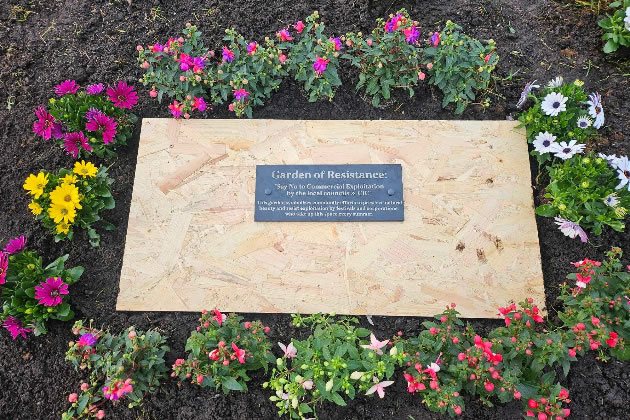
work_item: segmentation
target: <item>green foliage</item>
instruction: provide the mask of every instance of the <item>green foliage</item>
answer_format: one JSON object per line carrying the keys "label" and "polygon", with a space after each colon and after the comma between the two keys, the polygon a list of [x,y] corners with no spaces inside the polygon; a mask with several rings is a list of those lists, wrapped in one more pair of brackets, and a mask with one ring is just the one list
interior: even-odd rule
{"label": "green foliage", "polygon": [[617,9],[612,15],[607,14],[607,17],[599,21],[599,26],[605,30],[602,38],[606,42],[603,48],[604,53],[611,53],[615,51],[621,46],[630,47],[630,0],[625,0],[623,1],[616,1],[610,4],[608,8]]}
{"label": "green foliage", "polygon": [[43,306],[35,297],[35,287],[50,278],[61,278],[66,285],[72,285],[80,279],[84,269],[80,265],[69,270],[63,267],[69,255],[61,256],[44,268],[42,257],[33,251],[23,250],[18,253],[9,256],[9,260],[5,283],[0,287],[0,300],[2,304],[2,312],[0,319],[5,320],[9,317],[14,317],[20,320],[23,326],[31,328],[36,336],[47,333],[46,322],[50,319],[65,321],[71,320],[75,315],[70,307],[70,294],[60,295],[62,302],[55,306]]}
{"label": "green foliage", "polygon": [[62,414],[62,420],[74,420],[86,417],[95,417],[98,410],[102,410],[108,399],[115,405],[123,402],[131,408],[141,405],[145,396],[156,391],[168,371],[163,357],[170,349],[165,345],[166,339],[157,330],[137,331],[132,327],[118,334],[93,328],[91,324],[86,327],[82,321],[77,321],[73,328],[73,334],[80,336],[88,334],[97,339],[94,345],[83,345],[81,340],[69,343],[69,349],[66,354],[66,359],[72,363],[76,370],[87,370],[89,376],[81,386],[76,400],[68,411]]}
{"label": "green foliage", "polygon": [[247,391],[247,383],[250,379],[246,372],[257,370],[263,368],[266,372],[269,362],[273,363],[275,359],[269,350],[271,346],[265,334],[268,330],[260,321],[242,322],[243,318],[234,314],[225,317],[217,309],[209,313],[205,310],[199,320],[200,324],[196,331],[192,331],[187,341],[185,349],[189,354],[187,360],[178,359],[173,366],[173,376],[177,376],[182,380],[187,380],[202,387],[213,387],[221,390],[226,394],[232,391]]}
{"label": "green foliage", "polygon": [[[462,28],[449,20],[440,35],[439,45],[426,47],[423,52],[423,61],[432,63],[432,67],[429,71],[430,78],[429,83],[441,89],[444,95],[442,106],[446,107],[450,103],[456,103],[455,114],[461,114],[469,104],[478,99],[479,92],[487,91],[492,72],[498,63],[499,58],[494,41],[489,39],[485,44],[461,32]],[[485,107],[489,106],[489,98],[480,103]]]}
{"label": "green foliage", "polygon": [[619,190],[615,189],[618,180],[616,170],[609,166],[606,160],[600,157],[595,157],[592,153],[585,157],[576,156],[563,162],[549,167],[550,182],[546,189],[545,198],[550,199],[550,203],[543,204],[536,209],[537,214],[548,217],[558,216],[576,223],[583,228],[587,228],[597,235],[601,234],[603,225],[607,225],[617,231],[623,231],[625,227],[623,221],[630,205],[630,192],[623,188]]}
{"label": "green foliage", "polygon": [[357,392],[367,392],[376,384],[392,377],[396,365],[401,366],[404,356],[402,342],[397,339],[388,346],[384,344],[383,349],[378,351],[362,347],[369,343],[370,330],[355,327],[358,322],[356,318],[343,317],[336,321],[329,316],[317,314],[306,317],[292,315],[294,326],[299,327],[303,326],[312,328],[313,334],[304,340],[293,339],[292,343],[296,350],[295,357],[284,356],[278,359],[269,381],[262,385],[274,393],[269,399],[276,403],[279,415],[287,414],[294,419],[314,418],[317,406],[326,401],[345,407],[347,398],[353,400]]}

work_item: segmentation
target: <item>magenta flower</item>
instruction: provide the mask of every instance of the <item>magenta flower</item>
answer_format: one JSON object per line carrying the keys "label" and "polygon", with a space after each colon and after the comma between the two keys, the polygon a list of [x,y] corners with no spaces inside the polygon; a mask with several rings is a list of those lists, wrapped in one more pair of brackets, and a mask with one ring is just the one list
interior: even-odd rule
{"label": "magenta flower", "polygon": [[6,281],[6,274],[8,267],[8,255],[3,252],[0,251],[0,284],[4,284]]}
{"label": "magenta flower", "polygon": [[88,151],[93,151],[93,149],[88,142],[88,138],[84,135],[82,131],[77,132],[68,133],[64,136],[64,140],[63,145],[65,149],[67,154],[71,154],[75,159],[77,158],[80,150],[84,149]]}
{"label": "magenta flower", "polygon": [[185,72],[188,71],[193,64],[192,57],[186,54],[182,53],[181,53],[179,58],[176,58],[173,60],[180,63],[180,70]]}
{"label": "magenta flower", "polygon": [[119,381],[114,383],[112,387],[105,386],[102,388],[105,398],[112,400],[118,400],[126,394],[133,391],[133,387],[131,384],[132,379],[130,377],[124,381]]}
{"label": "magenta flower", "polygon": [[109,96],[109,100],[113,102],[115,107],[126,109],[130,109],[137,103],[138,99],[138,95],[134,90],[134,86],[128,86],[126,82],[119,81],[117,86],[114,88],[108,86],[107,93]]}
{"label": "magenta flower", "polygon": [[41,282],[39,286],[35,286],[35,299],[39,300],[38,304],[42,304],[45,306],[56,306],[62,303],[62,295],[68,294],[68,285],[64,283],[62,279],[54,277],[52,278],[48,278],[45,282]]}
{"label": "magenta flower", "polygon": [[407,42],[410,43],[416,43],[420,35],[420,33],[417,29],[415,25],[410,28],[407,28],[403,31]]}
{"label": "magenta flower", "polygon": [[293,27],[295,28],[298,33],[302,33],[302,32],[306,26],[304,24],[302,21],[298,21]]}
{"label": "magenta flower", "polygon": [[316,60],[314,64],[313,63],[313,68],[318,76],[322,74],[326,69],[329,62],[329,60],[321,58],[317,56],[316,55]]}
{"label": "magenta flower", "polygon": [[43,106],[39,106],[35,111],[38,121],[34,122],[32,131],[44,139],[49,140],[51,137],[53,129],[53,126],[55,122],[55,118],[50,114],[46,110]]}
{"label": "magenta flower", "polygon": [[387,21],[385,28],[387,32],[392,32],[399,29],[400,25],[403,23],[404,17],[402,14],[397,14],[397,15]]}
{"label": "magenta flower", "polygon": [[277,34],[278,38],[279,36],[282,41],[290,41],[293,39],[290,35],[289,31],[286,29],[281,29]]}
{"label": "magenta flower", "polygon": [[55,93],[61,96],[68,94],[75,94],[78,90],[81,87],[73,80],[65,80],[65,81],[55,87]]}
{"label": "magenta flower", "polygon": [[24,328],[21,321],[15,317],[9,316],[4,322],[3,326],[10,332],[14,341],[20,334],[23,338],[27,339],[26,333],[32,332],[34,330],[30,329]]}
{"label": "magenta flower", "polygon": [[256,51],[258,46],[257,42],[252,42],[247,45],[248,56],[249,55],[253,55]]}
{"label": "magenta flower", "polygon": [[58,139],[64,138],[63,137],[65,128],[63,124],[59,122],[55,121],[52,125],[52,131],[51,129],[52,136]]}
{"label": "magenta flower", "polygon": [[230,51],[227,47],[224,46],[222,52],[223,60],[228,63],[232,62],[234,58],[234,53]]}
{"label": "magenta flower", "polygon": [[378,353],[377,354],[381,355],[383,354],[382,347],[386,346],[389,341],[389,340],[382,341],[378,341],[374,335],[375,334],[371,333],[370,338],[371,343],[368,345],[361,345],[362,349],[363,348],[374,350]]}
{"label": "magenta flower", "polygon": [[93,336],[93,335],[89,333],[84,333],[80,338],[77,343],[78,345],[82,347],[84,346],[88,346],[92,347],[97,342],[97,338]]}
{"label": "magenta flower", "polygon": [[97,116],[102,114],[103,113],[99,110],[95,108],[91,108],[86,112],[85,117],[87,121],[94,119]]}
{"label": "magenta flower", "polygon": [[174,101],[173,104],[172,104],[168,106],[170,110],[170,111],[174,118],[178,118],[182,115],[183,111],[182,106],[183,108],[183,104],[179,104],[178,101]]}
{"label": "magenta flower", "polygon": [[201,57],[196,57],[192,59],[193,71],[195,73],[200,73],[205,67],[205,58]]}
{"label": "magenta flower", "polygon": [[196,109],[200,111],[200,112],[204,112],[207,108],[204,98],[200,97],[194,97],[193,100],[192,110],[194,111]]}
{"label": "magenta flower", "polygon": [[101,83],[97,83],[99,84],[87,85],[86,90],[87,94],[91,95],[95,95],[100,94],[104,89],[104,85]]}
{"label": "magenta flower", "polygon": [[106,145],[110,143],[114,142],[115,135],[117,134],[117,123],[113,117],[109,117],[102,113],[93,116],[86,124],[86,131],[97,131],[102,134],[103,140]]}
{"label": "magenta flower", "polygon": [[436,47],[439,45],[440,39],[440,35],[438,32],[434,32],[432,36],[430,38],[430,43],[434,46],[432,47]]}
{"label": "magenta flower", "polygon": [[15,254],[20,252],[25,248],[27,241],[26,237],[22,236],[11,239],[4,249],[4,250],[8,255]]}
{"label": "magenta flower", "polygon": [[249,95],[249,94],[245,89],[241,88],[242,89],[234,90],[234,96],[237,101],[242,101],[240,100],[246,101]]}
{"label": "magenta flower", "polygon": [[334,43],[336,52],[337,51],[340,51],[342,48],[342,43],[340,39],[341,38],[336,37],[332,38],[332,37],[328,40],[333,43]]}

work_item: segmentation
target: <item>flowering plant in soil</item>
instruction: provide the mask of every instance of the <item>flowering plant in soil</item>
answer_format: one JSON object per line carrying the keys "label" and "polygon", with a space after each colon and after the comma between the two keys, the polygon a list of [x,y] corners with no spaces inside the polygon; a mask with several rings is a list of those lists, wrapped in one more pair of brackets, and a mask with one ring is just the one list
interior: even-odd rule
{"label": "flowering plant in soil", "polygon": [[367,96],[372,97],[372,106],[378,106],[382,99],[389,101],[392,89],[407,89],[410,97],[414,95],[414,87],[426,77],[420,59],[421,51],[419,47],[420,30],[418,22],[412,20],[405,9],[401,9],[387,20],[377,18],[377,26],[366,40],[361,33],[346,33],[345,38],[348,51],[340,57],[349,60],[352,64],[360,69],[359,80],[356,86],[356,90],[364,89]]}
{"label": "flowering plant in soil", "polygon": [[392,377],[396,365],[401,365],[404,358],[402,342],[398,336],[393,340],[379,341],[369,330],[355,326],[359,321],[355,318],[344,317],[334,322],[332,317],[320,314],[305,317],[292,315],[294,327],[309,326],[314,333],[305,340],[292,339],[289,343],[278,343],[285,355],[278,359],[268,382],[263,383],[263,388],[269,388],[274,394],[269,398],[276,403],[279,415],[287,414],[292,418],[302,418],[315,416],[316,407],[326,400],[342,406],[346,405],[346,398],[354,399],[356,392],[363,392],[367,395],[376,393],[382,399],[386,393],[385,388],[394,382],[388,379]]}
{"label": "flowering plant in soil", "polygon": [[597,157],[592,152],[586,157],[575,156],[559,164],[553,165],[548,168],[551,183],[547,186],[545,198],[551,201],[536,208],[536,213],[540,215],[570,221],[584,229],[588,228],[596,235],[601,234],[603,225],[607,225],[617,231],[623,231],[625,226],[623,220],[630,205],[630,192],[625,188],[616,188],[619,184],[616,170],[608,164],[605,157]]}
{"label": "flowering plant in soil", "polygon": [[[293,27],[295,31],[292,36],[289,29],[283,29],[276,33],[281,42],[277,47],[282,50],[288,50],[287,61],[287,70],[297,81],[302,83],[309,101],[313,102],[322,98],[333,99],[336,87],[342,84],[338,74],[340,52],[344,47],[340,39],[324,35],[325,27],[324,23],[319,21],[319,13],[315,10],[306,20],[306,24],[299,20]],[[300,39],[294,42],[294,37]]]}
{"label": "flowering plant in soil", "polygon": [[26,338],[26,333],[33,332],[36,336],[47,333],[46,324],[47,319],[54,319],[65,321],[72,319],[74,315],[70,307],[68,286],[78,281],[84,271],[83,267],[78,266],[71,269],[64,268],[68,255],[61,256],[44,268],[43,259],[36,252],[26,250],[26,238],[22,236],[11,240],[0,254],[0,301],[2,305],[2,312],[0,318],[3,322],[3,326],[10,332],[14,340],[19,336]]}
{"label": "flowering plant in soil", "polygon": [[269,328],[262,325],[261,321],[251,321],[241,322],[243,318],[234,314],[224,315],[216,309],[210,312],[204,310],[199,320],[200,324],[187,340],[185,350],[190,352],[187,360],[176,359],[171,376],[186,380],[203,387],[211,386],[217,389],[221,388],[226,395],[230,390],[241,391],[247,390],[246,382],[250,379],[246,372],[264,368],[266,372],[269,362],[273,363],[275,359],[270,351],[271,346],[266,336]]}
{"label": "flowering plant in soil", "polygon": [[[73,170],[63,168],[59,170],[57,174],[41,170],[37,175],[31,173],[25,181],[23,187],[32,197],[29,208],[38,220],[53,233],[56,242],[67,239],[72,240],[75,228],[86,229],[91,246],[97,247],[100,243],[100,236],[91,225],[102,220],[99,214],[102,210],[113,209],[116,204],[111,194],[110,185],[114,182],[109,176],[105,167],[96,168],[91,162],[82,161],[76,161]],[[115,227],[110,223],[103,221],[105,230],[111,230]]]}
{"label": "flowering plant in soil", "polygon": [[101,158],[116,156],[115,149],[121,145],[126,145],[126,141],[131,137],[133,128],[137,118],[133,113],[129,112],[137,102],[137,94],[132,86],[128,86],[126,82],[119,82],[115,85],[106,88],[102,83],[90,85],[81,90],[74,80],[67,80],[56,86],[55,91],[59,98],[49,98],[49,109],[40,106],[34,111],[38,119],[33,125],[33,132],[46,140],[52,139],[70,155],[77,159],[83,156],[88,156],[93,153]]}
{"label": "flowering plant in soil", "polygon": [[[448,20],[442,32],[434,32],[429,39],[429,46],[423,50],[423,61],[433,63],[429,70],[429,83],[438,87],[445,94],[441,105],[445,107],[451,103],[456,103],[455,114],[461,114],[467,106],[477,99],[478,92],[487,90],[491,75],[499,60],[494,40],[488,40],[485,44],[461,32],[462,27]],[[485,99],[480,105],[485,107],[489,106],[489,99]]]}
{"label": "flowering plant in soil", "polygon": [[[527,142],[533,144],[534,150],[530,153],[537,158],[539,165],[551,160],[555,157],[564,161],[584,151],[586,141],[604,124],[604,113],[601,101],[601,96],[597,93],[587,95],[583,88],[583,82],[577,79],[572,83],[564,83],[563,77],[557,77],[542,88],[533,81],[527,84],[517,105],[520,109],[530,97],[535,103],[519,115],[520,127],[526,127]],[[539,89],[537,93],[532,93],[534,89]]]}
{"label": "flowering plant in soil", "polygon": [[133,326],[118,334],[93,328],[91,322],[88,327],[81,321],[77,321],[73,328],[73,333],[79,337],[78,341],[69,343],[69,349],[66,354],[66,360],[70,361],[76,369],[89,371],[89,378],[81,384],[79,392],[70,394],[67,399],[71,404],[70,410],[62,414],[62,420],[73,420],[86,417],[95,417],[101,420],[105,415],[104,407],[108,400],[114,405],[128,400],[129,409],[139,405],[147,394],[155,391],[166,376],[168,369],[165,364],[164,355],[170,350],[165,344],[166,340],[157,330],[137,331]]}
{"label": "flowering plant in soil", "polygon": [[630,47],[630,0],[625,0],[623,1],[616,1],[609,4],[609,8],[613,9],[617,9],[612,16],[607,14],[607,17],[598,22],[599,26],[605,30],[602,38],[606,42],[603,48],[604,53],[610,53],[616,51],[621,46]]}

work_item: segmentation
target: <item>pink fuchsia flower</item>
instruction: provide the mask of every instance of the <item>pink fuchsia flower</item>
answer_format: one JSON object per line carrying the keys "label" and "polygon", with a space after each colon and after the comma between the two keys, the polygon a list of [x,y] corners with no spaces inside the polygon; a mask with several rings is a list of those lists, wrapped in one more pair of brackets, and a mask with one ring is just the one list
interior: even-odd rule
{"label": "pink fuchsia flower", "polygon": [[297,350],[291,341],[286,347],[283,343],[278,342],[279,347],[281,348],[284,353],[283,357],[292,358],[290,359],[297,357]]}
{"label": "pink fuchsia flower", "polygon": [[258,45],[258,43],[256,42],[252,42],[247,45],[247,49],[248,55],[252,55],[256,52]]}
{"label": "pink fuchsia flower", "polygon": [[243,349],[239,349],[235,343],[232,343],[232,348],[235,352],[237,358],[240,363],[243,364],[245,363],[245,350]]}
{"label": "pink fuchsia flower", "polygon": [[384,388],[393,384],[395,382],[393,381],[387,381],[379,382],[377,377],[375,375],[373,378],[374,385],[370,388],[367,390],[366,395],[370,395],[376,392],[381,399],[384,398],[385,394]]}
{"label": "pink fuchsia flower", "polygon": [[248,99],[249,94],[245,89],[241,88],[242,89],[234,90],[234,96],[237,101],[244,101]]}
{"label": "pink fuchsia flower", "polygon": [[55,93],[61,96],[68,94],[75,94],[78,90],[81,87],[73,80],[65,80],[65,81],[61,83],[55,87]]}
{"label": "pink fuchsia flower", "polygon": [[439,45],[440,39],[440,35],[438,32],[434,32],[432,36],[430,38],[430,43],[434,46],[432,47],[436,47]]}
{"label": "pink fuchsia flower", "polygon": [[232,62],[234,58],[234,53],[230,51],[227,47],[224,46],[222,52],[223,60],[228,63]]}
{"label": "pink fuchsia flower", "polygon": [[201,73],[205,67],[205,58],[201,57],[195,57],[192,59],[193,71],[195,73]]}
{"label": "pink fuchsia flower", "polygon": [[98,339],[90,333],[86,333],[82,335],[81,336],[77,343],[77,344],[82,347],[87,346],[93,347],[96,343]]}
{"label": "pink fuchsia flower", "polygon": [[86,138],[81,130],[78,132],[68,133],[64,136],[64,140],[63,145],[65,149],[67,154],[71,154],[75,159],[78,157],[80,149],[84,149],[88,151],[93,151],[93,148],[89,145],[87,136]]}
{"label": "pink fuchsia flower", "polygon": [[15,317],[10,316],[6,318],[3,324],[4,328],[5,328],[9,331],[14,341],[20,334],[23,338],[27,338],[26,334],[33,331],[32,329],[24,328],[21,321]]}
{"label": "pink fuchsia flower", "polygon": [[385,28],[387,32],[392,32],[399,29],[404,20],[404,16],[401,14],[397,14],[397,15],[387,21]]}
{"label": "pink fuchsia flower", "polygon": [[293,39],[290,35],[289,31],[286,29],[281,29],[277,34],[278,37],[283,41],[290,41]]}
{"label": "pink fuchsia flower", "polygon": [[221,313],[218,309],[215,308],[212,312],[213,312],[213,319],[217,321],[217,322],[220,327],[227,317],[226,315]]}
{"label": "pink fuchsia flower", "polygon": [[204,98],[200,97],[194,97],[193,100],[192,109],[193,111],[197,109],[201,112],[204,112],[207,108]]}
{"label": "pink fuchsia flower", "polygon": [[126,82],[119,81],[117,86],[115,88],[111,87],[107,88],[108,99],[114,103],[114,106],[123,109],[132,109],[138,100],[138,95],[134,90],[134,86],[128,86]]}
{"label": "pink fuchsia flower", "polygon": [[420,35],[420,33],[417,29],[415,25],[410,28],[407,28],[403,30],[405,37],[405,38],[408,43],[416,43]]}
{"label": "pink fuchsia flower", "polygon": [[324,59],[317,56],[316,55],[316,60],[314,64],[313,63],[313,68],[315,71],[316,75],[320,75],[325,71],[330,60]]}
{"label": "pink fuchsia flower", "polygon": [[35,299],[39,300],[38,304],[42,304],[45,306],[56,306],[62,303],[63,299],[61,295],[69,294],[68,289],[68,285],[64,283],[61,278],[54,277],[52,278],[48,278],[45,282],[41,282],[39,286],[35,286]]}
{"label": "pink fuchsia flower", "polygon": [[362,349],[363,348],[374,350],[378,353],[376,354],[382,355],[383,353],[382,348],[386,346],[389,342],[389,340],[382,341],[378,341],[372,332],[370,335],[370,344],[366,345],[361,345]]}
{"label": "pink fuchsia flower", "polygon": [[0,284],[4,284],[6,281],[6,274],[8,267],[8,255],[3,252],[0,251]]}
{"label": "pink fuchsia flower", "polygon": [[99,132],[102,134],[103,140],[106,145],[110,143],[114,142],[115,135],[117,134],[117,123],[114,118],[99,112],[99,113],[94,115],[86,124],[86,130]]}
{"label": "pink fuchsia flower", "polygon": [[559,228],[564,235],[570,237],[572,240],[578,236],[580,237],[581,242],[585,243],[589,240],[584,230],[577,224],[566,219],[559,217],[555,217],[555,222],[559,227]]}
{"label": "pink fuchsia flower", "polygon": [[336,51],[340,51],[342,48],[342,43],[340,39],[341,38],[336,37],[332,38],[332,37],[328,39],[332,44],[333,42]]}
{"label": "pink fuchsia flower", "polygon": [[15,254],[20,252],[25,248],[27,241],[26,237],[22,235],[18,237],[11,239],[4,249],[4,250],[8,255]]}
{"label": "pink fuchsia flower", "polygon": [[97,84],[89,85],[86,88],[86,93],[89,95],[95,95],[99,94],[104,90],[104,86],[101,82]]}
{"label": "pink fuchsia flower", "polygon": [[34,122],[33,127],[33,132],[43,138],[47,140],[51,138],[53,127],[54,122],[55,124],[55,118],[50,114],[46,110],[43,106],[39,106],[35,111],[38,121]]}
{"label": "pink fuchsia flower", "polygon": [[295,25],[292,26],[296,29],[296,30],[298,33],[302,33],[302,32],[306,26],[304,24],[301,20],[299,21],[297,21]]}

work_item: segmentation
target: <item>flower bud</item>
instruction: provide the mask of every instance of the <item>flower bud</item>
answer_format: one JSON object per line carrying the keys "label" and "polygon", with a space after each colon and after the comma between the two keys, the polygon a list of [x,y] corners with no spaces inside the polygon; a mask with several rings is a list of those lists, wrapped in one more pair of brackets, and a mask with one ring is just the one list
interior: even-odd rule
{"label": "flower bud", "polygon": [[334,383],[332,379],[326,383],[325,388],[326,391],[329,392],[332,390]]}
{"label": "flower bud", "polygon": [[354,380],[358,380],[363,376],[364,372],[356,371],[351,373],[350,378]]}

